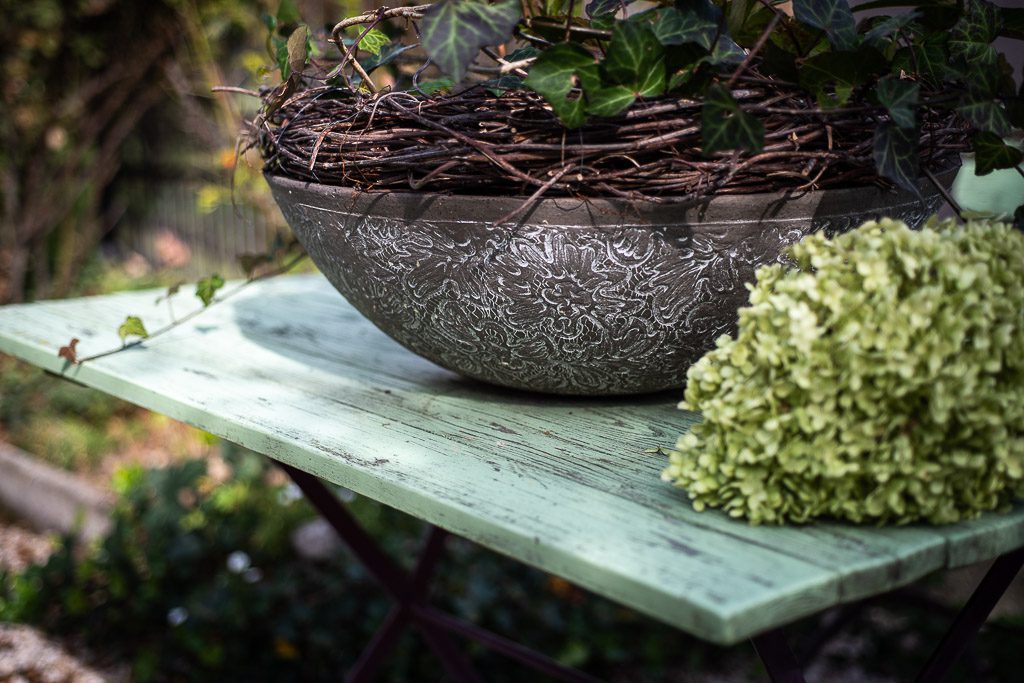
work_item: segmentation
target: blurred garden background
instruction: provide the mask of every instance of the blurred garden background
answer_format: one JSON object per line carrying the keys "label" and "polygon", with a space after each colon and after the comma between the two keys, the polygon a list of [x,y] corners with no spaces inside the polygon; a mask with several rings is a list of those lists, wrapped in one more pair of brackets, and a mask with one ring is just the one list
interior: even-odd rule
{"label": "blurred garden background", "polygon": [[[269,461],[203,432],[56,378],[0,354],[0,681],[129,680],[340,680],[391,605]],[[285,24],[301,18],[316,30],[376,3],[326,0],[0,0],[0,89],[5,115],[0,118],[0,304],[174,285],[208,275],[243,277],[238,256],[265,252],[286,237],[285,225],[262,180],[257,157],[236,159],[236,140],[245,117],[255,114],[257,98],[211,91],[217,85],[256,90],[280,81],[268,44],[267,16]],[[713,648],[550,576],[456,539],[439,575],[436,598],[458,614],[505,634],[514,634],[564,663],[615,681],[746,681],[763,676],[750,648]],[[809,675],[816,680],[901,680],[915,670],[946,623],[918,599],[929,592],[963,600],[955,578],[938,577],[893,601],[858,612],[839,611],[800,626],[805,648],[826,648]],[[960,681],[1012,680],[1018,672],[1022,606],[1004,606],[957,673]],[[413,556],[425,530],[418,521],[339,489],[367,528],[404,562]],[[387,668],[387,681],[441,680],[443,672],[411,636]],[[489,681],[536,680],[539,676],[467,645]],[[841,637],[824,646],[814,635],[841,630]]]}

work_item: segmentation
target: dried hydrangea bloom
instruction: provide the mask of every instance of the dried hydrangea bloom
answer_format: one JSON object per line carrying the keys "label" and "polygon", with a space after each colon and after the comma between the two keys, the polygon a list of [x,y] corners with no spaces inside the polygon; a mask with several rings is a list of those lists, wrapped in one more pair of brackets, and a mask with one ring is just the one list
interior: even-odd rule
{"label": "dried hydrangea bloom", "polygon": [[821,516],[873,523],[950,523],[1008,506],[1014,498],[1024,496],[1024,236],[1005,223],[973,222],[965,226],[933,221],[918,233],[897,221],[881,220],[830,240],[820,235],[810,236],[789,250],[797,269],[777,265],[759,269],[735,339],[726,336],[690,369],[683,408],[702,411],[704,420],[679,439],[662,477],[687,491],[697,511],[713,506],[754,523],[804,522]]}

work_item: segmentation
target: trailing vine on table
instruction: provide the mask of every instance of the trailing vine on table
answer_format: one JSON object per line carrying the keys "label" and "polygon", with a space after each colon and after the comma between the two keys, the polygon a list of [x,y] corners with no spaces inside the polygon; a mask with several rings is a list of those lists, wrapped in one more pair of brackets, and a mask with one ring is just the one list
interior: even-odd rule
{"label": "trailing vine on table", "polygon": [[128,314],[117,330],[122,342],[121,346],[84,356],[79,355],[77,347],[80,342],[79,338],[73,338],[58,350],[58,355],[73,366],[118,353],[141,344],[148,339],[159,337],[190,321],[211,307],[228,300],[257,282],[288,272],[307,256],[294,238],[288,241],[280,241],[271,251],[260,254],[244,254],[238,259],[247,275],[246,280],[219,294],[227,282],[217,273],[200,279],[196,284],[195,295],[202,303],[202,307],[180,317],[175,316],[171,302],[185,283],[179,282],[167,288],[166,292],[156,299],[156,305],[165,300],[169,307],[171,322],[151,332],[147,330],[142,317]]}

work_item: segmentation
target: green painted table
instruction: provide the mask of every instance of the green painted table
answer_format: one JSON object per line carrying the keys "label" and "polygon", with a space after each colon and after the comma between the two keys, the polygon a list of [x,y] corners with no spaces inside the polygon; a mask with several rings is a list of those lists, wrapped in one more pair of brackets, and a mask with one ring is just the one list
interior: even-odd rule
{"label": "green painted table", "polygon": [[[169,320],[166,305],[156,305],[153,291],[0,308],[0,351],[136,404],[180,420],[267,455],[293,469],[344,486],[504,554],[562,577],[708,641],[725,645],[762,634],[762,657],[780,626],[824,609],[889,591],[935,571],[991,559],[1024,546],[1024,508],[949,527],[862,528],[838,523],[779,528],[752,527],[715,512],[694,513],[683,494],[658,479],[666,459],[647,450],[671,444],[697,417],[676,409],[677,396],[591,400],[549,397],[504,391],[466,381],[404,350],[363,319],[319,276],[293,276],[257,283],[171,332],[123,352],[71,367],[56,355],[58,347],[78,336],[81,357],[119,345],[115,331],[128,313],[142,316],[151,330]],[[187,296],[175,304],[179,318],[187,312]],[[413,598],[395,589],[408,608]]]}

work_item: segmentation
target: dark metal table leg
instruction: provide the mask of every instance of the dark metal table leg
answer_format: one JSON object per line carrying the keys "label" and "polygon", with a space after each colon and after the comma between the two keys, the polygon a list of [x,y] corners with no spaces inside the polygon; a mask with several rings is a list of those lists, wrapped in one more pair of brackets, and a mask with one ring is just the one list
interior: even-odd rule
{"label": "dark metal table leg", "polygon": [[933,683],[943,680],[960,657],[971,643],[995,606],[1024,564],[1024,547],[998,557],[982,580],[917,678],[918,683]]}
{"label": "dark metal table leg", "polygon": [[408,624],[410,614],[407,608],[396,604],[389,613],[355,664],[346,675],[346,683],[365,683],[374,679],[397,643]]}
{"label": "dark metal table leg", "polygon": [[[396,605],[346,678],[351,683],[369,681],[377,674],[387,655],[396,645],[403,630],[412,623],[410,608],[425,598],[431,576],[442,553],[446,532],[433,526],[412,577],[384,553],[331,492],[317,477],[283,463],[278,463],[300,489],[312,505],[333,528],[371,575],[396,600]],[[437,655],[450,679],[458,683],[478,683],[481,679],[463,653],[445,632],[415,624],[421,635],[433,652]]]}
{"label": "dark metal table leg", "polygon": [[790,649],[784,629],[780,628],[760,635],[751,639],[755,650],[763,663],[771,681],[775,683],[805,683],[802,668]]}

